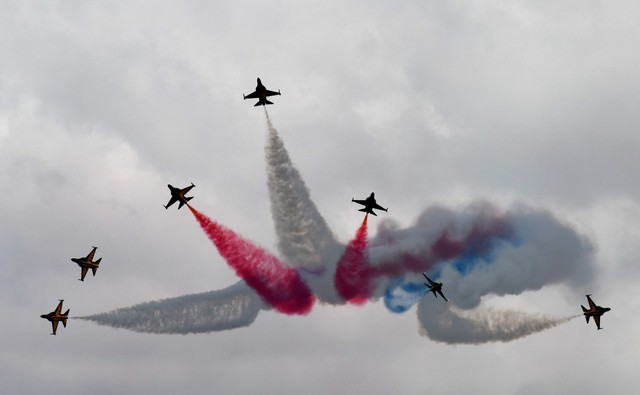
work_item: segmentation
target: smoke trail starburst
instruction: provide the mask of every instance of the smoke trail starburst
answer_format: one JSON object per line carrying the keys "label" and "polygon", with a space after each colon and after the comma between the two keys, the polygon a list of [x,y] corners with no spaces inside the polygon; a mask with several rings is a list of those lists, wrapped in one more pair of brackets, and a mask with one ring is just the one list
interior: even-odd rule
{"label": "smoke trail starburst", "polygon": [[[237,285],[224,290],[146,303],[84,318],[107,325],[154,333],[190,333],[215,331],[250,325],[260,310],[274,307],[278,311],[289,314],[305,314],[311,310],[316,297],[322,302],[336,305],[383,298],[388,309],[398,313],[405,312],[417,303],[418,319],[421,332],[435,341],[477,344],[490,341],[507,341],[558,325],[568,319],[556,319],[517,312],[492,311],[484,317],[475,313],[484,295],[517,295],[528,290],[538,290],[547,285],[563,283],[573,287],[584,285],[593,276],[592,245],[588,240],[546,211],[519,204],[505,211],[488,202],[475,202],[458,209],[435,206],[427,208],[410,227],[401,228],[389,220],[382,221],[374,238],[368,241],[366,218],[351,242],[345,247],[338,243],[311,199],[309,192],[266,112],[268,135],[265,151],[269,193],[280,253],[287,259],[286,266],[272,255],[194,210],[192,211],[220,253],[243,280]],[[436,303],[421,297],[424,293],[419,276],[425,270],[445,284],[450,303]],[[200,313],[215,315],[201,318]]]}

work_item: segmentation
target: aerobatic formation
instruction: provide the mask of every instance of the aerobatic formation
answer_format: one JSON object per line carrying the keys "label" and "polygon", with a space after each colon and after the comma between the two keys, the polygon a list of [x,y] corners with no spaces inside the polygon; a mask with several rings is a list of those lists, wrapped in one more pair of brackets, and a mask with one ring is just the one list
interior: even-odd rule
{"label": "aerobatic formation", "polygon": [[[178,210],[185,204],[219,254],[240,278],[239,282],[225,289],[148,302],[79,318],[114,327],[149,333],[183,334],[222,331],[251,325],[262,309],[292,315],[307,315],[316,303],[336,306],[346,304],[360,305],[381,299],[391,313],[404,313],[415,305],[421,334],[433,340],[452,344],[509,341],[551,328],[579,316],[553,317],[513,310],[497,310],[480,303],[486,295],[513,295],[555,284],[565,284],[577,288],[585,286],[593,276],[593,247],[589,241],[548,212],[520,204],[505,209],[485,201],[478,201],[456,210],[440,206],[427,207],[410,227],[402,228],[389,218],[380,221],[376,235],[368,239],[369,214],[376,216],[375,210],[389,211],[377,203],[373,192],[364,200],[350,200],[362,206],[364,217],[352,239],[345,244],[339,242],[318,210],[302,177],[294,165],[264,106],[273,104],[266,98],[281,93],[267,90],[259,79],[256,91],[243,97],[259,99],[255,105],[264,107],[268,132],[265,151],[268,190],[280,258],[194,208],[186,195],[195,185],[179,188],[168,185],[171,195],[167,208],[178,201]],[[95,274],[101,259],[93,262],[96,246],[86,258],[72,258],[81,268],[81,281],[89,269]],[[600,330],[600,316],[611,309],[597,306],[588,295],[589,309],[582,307],[587,324],[591,316]],[[52,322],[54,335],[60,320],[66,326],[68,312],[61,314],[62,300],[55,311],[41,317]],[[444,283],[450,300],[443,294]],[[431,292],[435,298],[424,298]]]}

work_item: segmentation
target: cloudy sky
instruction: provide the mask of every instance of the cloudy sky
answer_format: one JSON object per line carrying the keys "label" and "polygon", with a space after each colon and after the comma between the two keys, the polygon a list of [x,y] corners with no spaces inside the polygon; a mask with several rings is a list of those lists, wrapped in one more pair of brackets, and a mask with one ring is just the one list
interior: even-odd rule
{"label": "cloudy sky", "polygon": [[[640,229],[639,134],[640,71],[638,5],[631,1],[493,1],[347,2],[327,1],[307,3],[280,1],[256,2],[44,2],[2,1],[0,48],[0,233],[0,313],[3,317],[0,383],[7,393],[327,393],[485,393],[502,394],[630,392],[634,390],[640,353],[639,280]],[[63,298],[73,317],[91,315],[144,302],[225,288],[239,281],[187,210],[163,210],[169,196],[166,185],[195,185],[193,204],[198,210],[278,255],[265,168],[266,121],[264,111],[241,97],[253,91],[257,76],[271,89],[282,90],[268,113],[321,214],[339,242],[348,243],[363,219],[349,199],[366,197],[372,190],[389,212],[369,221],[371,239],[386,216],[400,228],[411,227],[426,208],[439,205],[454,211],[479,199],[507,209],[522,204],[550,214],[593,246],[591,278],[579,282],[571,278],[515,295],[484,295],[482,305],[561,317],[578,314],[588,292],[598,304],[613,307],[602,319],[602,332],[578,318],[548,330],[505,343],[449,346],[421,334],[416,306],[403,314],[390,313],[380,300],[360,307],[317,304],[307,316],[290,316],[263,310],[251,326],[227,331],[190,335],[150,335],[73,319],[53,337],[49,323],[39,318]],[[103,260],[98,274],[79,282],[79,269],[69,258],[85,256],[94,244]]]}

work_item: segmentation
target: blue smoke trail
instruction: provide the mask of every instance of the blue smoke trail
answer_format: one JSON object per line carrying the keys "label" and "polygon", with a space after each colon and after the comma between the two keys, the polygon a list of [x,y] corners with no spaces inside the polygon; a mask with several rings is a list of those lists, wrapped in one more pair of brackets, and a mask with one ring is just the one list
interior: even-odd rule
{"label": "blue smoke trail", "polygon": [[[435,281],[439,281],[443,267],[450,266],[463,276],[469,273],[476,267],[482,265],[489,265],[494,262],[501,247],[507,244],[518,245],[522,243],[521,238],[516,236],[506,239],[497,237],[493,238],[489,241],[489,247],[482,248],[476,245],[469,245],[466,249],[458,258],[451,260],[447,260],[437,263],[435,267],[426,274]],[[385,290],[384,297],[384,303],[389,311],[400,314],[405,312],[418,303],[421,298],[428,292],[424,282],[416,283],[405,279],[405,277],[397,277],[399,278],[390,279]]]}
{"label": "blue smoke trail", "polygon": [[385,291],[384,300],[385,305],[389,311],[400,314],[405,312],[420,300],[424,295],[426,291],[424,284],[418,284],[406,281],[405,281],[403,277],[399,278],[391,279]]}

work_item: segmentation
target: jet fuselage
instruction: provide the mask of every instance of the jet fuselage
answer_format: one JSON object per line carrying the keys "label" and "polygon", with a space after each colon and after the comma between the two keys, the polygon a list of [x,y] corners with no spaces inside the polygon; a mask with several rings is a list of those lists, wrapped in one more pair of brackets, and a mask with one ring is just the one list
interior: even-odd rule
{"label": "jet fuselage", "polygon": [[169,184],[167,185],[170,190],[171,196],[170,200],[167,205],[163,206],[167,209],[176,202],[179,202],[178,210],[186,203],[188,206],[188,201],[194,197],[188,197],[184,196],[195,186],[192,182],[191,185],[187,187],[180,189],[181,188],[176,188]]}
{"label": "jet fuselage", "polygon": [[378,205],[376,201],[374,192],[372,192],[369,197],[363,200],[357,200],[352,198],[352,202],[357,203],[364,206],[366,206],[358,211],[364,212],[368,214],[373,214],[371,215],[378,216],[374,211],[374,209],[382,210],[386,212],[389,210]]}
{"label": "jet fuselage", "polygon": [[267,97],[277,95],[281,95],[280,91],[277,92],[268,90],[261,82],[260,78],[257,78],[257,85],[254,92],[247,95],[243,95],[244,100],[253,98],[259,101],[253,106],[258,106],[262,105],[262,106],[274,104],[268,100]]}

